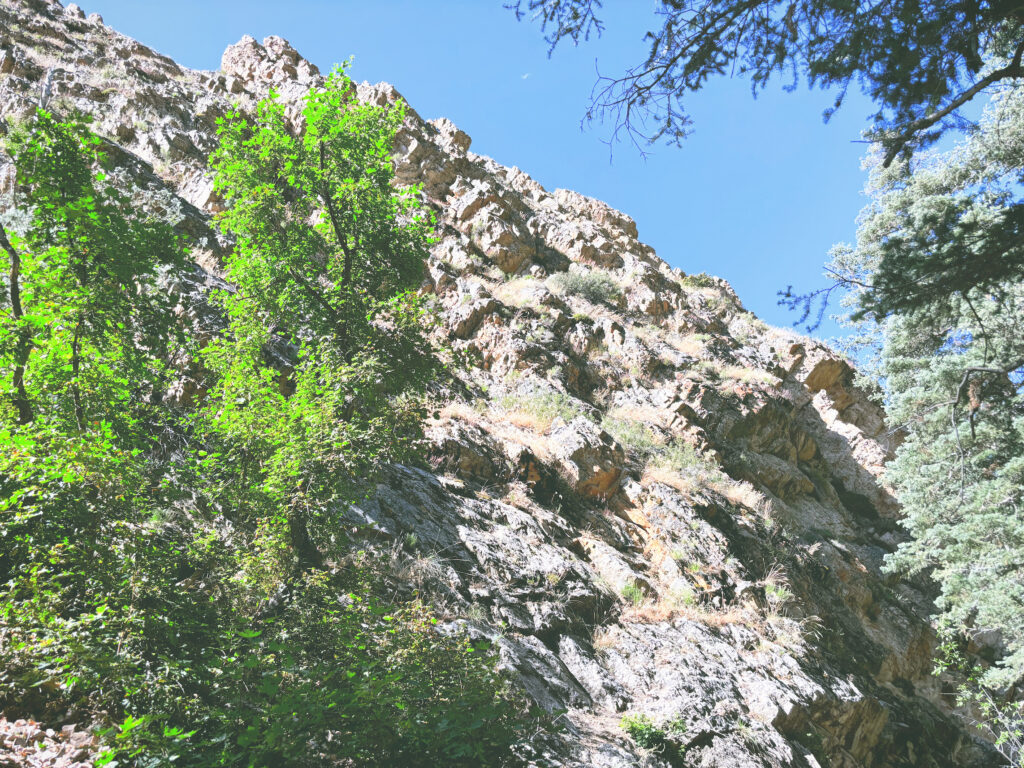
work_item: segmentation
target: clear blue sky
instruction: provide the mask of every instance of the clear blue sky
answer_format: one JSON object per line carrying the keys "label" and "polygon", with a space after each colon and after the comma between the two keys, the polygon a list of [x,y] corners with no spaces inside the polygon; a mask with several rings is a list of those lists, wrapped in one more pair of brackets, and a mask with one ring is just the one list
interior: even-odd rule
{"label": "clear blue sky", "polygon": [[[794,93],[784,93],[781,80],[753,100],[747,81],[719,78],[688,102],[696,133],[681,148],[655,147],[644,160],[630,144],[618,144],[611,159],[605,142],[610,126],[595,125],[581,132],[579,123],[595,80],[595,58],[602,72],[615,73],[644,56],[643,33],[656,21],[651,0],[612,0],[606,3],[607,32],[579,48],[560,47],[549,60],[538,25],[517,21],[499,0],[244,0],[145,0],[80,0],[84,11],[101,13],[106,23],[190,67],[217,70],[224,47],[244,36],[281,35],[323,70],[354,55],[354,79],[392,82],[424,119],[447,116],[473,138],[473,150],[524,170],[548,188],[566,187],[601,199],[637,219],[641,239],[655,247],[663,260],[690,273],[704,271],[729,279],[747,308],[775,325],[789,325],[795,317],[776,305],[776,292],[791,283],[804,288],[823,284],[820,269],[833,242],[854,240],[856,216],[865,203],[860,159],[866,147],[858,141],[872,105],[855,93],[827,126],[820,117],[830,94],[801,87]],[[833,335],[837,328],[829,323],[818,335]]]}

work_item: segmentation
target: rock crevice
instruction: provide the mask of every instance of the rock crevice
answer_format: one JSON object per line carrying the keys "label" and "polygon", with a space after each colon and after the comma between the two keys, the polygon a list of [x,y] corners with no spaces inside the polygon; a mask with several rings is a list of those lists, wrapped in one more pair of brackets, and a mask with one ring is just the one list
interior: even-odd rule
{"label": "rock crevice", "polygon": [[[929,594],[882,576],[881,560],[900,541],[899,511],[881,472],[894,447],[877,404],[855,386],[850,365],[815,340],[769,327],[747,312],[725,281],[672,268],[641,242],[636,221],[601,202],[569,190],[548,191],[524,172],[471,151],[471,139],[445,118],[426,122],[410,108],[395,147],[399,182],[420,185],[440,224],[423,288],[439,318],[439,339],[472,362],[428,426],[430,469],[393,467],[373,498],[350,511],[352,522],[370,526],[376,546],[391,553],[396,587],[431,596],[451,632],[459,628],[494,639],[504,664],[543,706],[566,711],[566,732],[542,739],[543,759],[556,766],[830,766],[842,768],[997,765],[992,750],[961,727],[930,674]],[[229,243],[218,240],[209,219],[219,208],[205,160],[216,144],[216,119],[234,107],[250,109],[273,88],[298,122],[301,95],[324,76],[282,38],[243,39],[225,51],[220,72],[189,71],[71,6],[43,0],[0,0],[0,113],[23,118],[44,98],[54,109],[87,111],[133,184],[179,205],[179,226],[195,240],[196,273],[176,287],[198,308]],[[630,713],[683,725],[676,756],[643,752],[618,725]],[[391,85],[363,83],[353,98],[384,105],[402,98]],[[215,315],[194,310],[184,318],[200,334],[217,322]],[[194,396],[183,368],[180,400]],[[9,191],[9,169],[0,169],[0,194]],[[6,744],[25,724],[0,729]]]}

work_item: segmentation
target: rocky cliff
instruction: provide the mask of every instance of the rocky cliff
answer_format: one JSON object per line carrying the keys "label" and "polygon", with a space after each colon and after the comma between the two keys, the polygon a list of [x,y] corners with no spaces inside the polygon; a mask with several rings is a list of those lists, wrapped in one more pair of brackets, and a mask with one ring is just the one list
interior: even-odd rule
{"label": "rocky cliff", "polygon": [[[428,424],[431,469],[394,467],[374,498],[350,514],[367,532],[367,545],[387,554],[396,590],[427,594],[450,625],[496,639],[505,663],[543,706],[566,711],[564,733],[537,737],[543,761],[561,766],[832,766],[836,768],[997,765],[993,752],[962,729],[931,669],[930,599],[926,586],[885,577],[879,566],[900,539],[899,510],[879,476],[893,445],[877,405],[855,385],[851,365],[817,341],[767,326],[748,312],[725,281],[672,269],[641,241],[633,218],[568,189],[548,191],[522,171],[470,151],[471,139],[445,118],[426,121],[411,110],[395,149],[400,181],[419,184],[440,225],[425,286],[440,320],[437,338],[471,362]],[[196,270],[174,288],[194,298],[219,281],[218,264],[225,248],[209,224],[218,205],[205,164],[215,140],[215,120],[235,104],[250,108],[273,87],[291,104],[322,75],[282,38],[245,39],[225,51],[220,72],[191,71],[105,26],[101,18],[49,0],[0,0],[0,113],[15,120],[38,105],[89,112],[129,181],[176,215],[195,243]],[[0,729],[2,744],[40,766],[88,758],[53,734],[39,753],[14,725]],[[667,736],[661,749],[643,748],[619,725],[624,716],[644,716]],[[390,84],[361,85],[357,97],[380,104],[400,98]],[[186,322],[203,326],[202,302],[183,301]],[[9,191],[10,169],[0,169],[0,191]],[[192,396],[186,370],[177,397]]]}

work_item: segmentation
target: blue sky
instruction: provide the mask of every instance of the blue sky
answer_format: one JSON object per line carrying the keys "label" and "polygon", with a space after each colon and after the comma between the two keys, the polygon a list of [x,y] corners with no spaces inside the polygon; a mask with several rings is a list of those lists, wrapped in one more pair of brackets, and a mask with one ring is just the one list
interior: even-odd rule
{"label": "blue sky", "polygon": [[[859,164],[866,146],[858,142],[872,105],[855,93],[827,126],[820,115],[832,100],[828,93],[801,88],[785,93],[781,79],[753,100],[746,80],[718,78],[687,102],[696,130],[681,148],[654,146],[644,159],[630,144],[606,145],[611,126],[592,125],[581,132],[580,124],[595,77],[595,62],[603,73],[614,74],[644,56],[643,34],[656,20],[650,0],[606,3],[606,34],[579,47],[561,46],[550,59],[538,25],[517,21],[499,0],[288,0],[177,0],[167,3],[132,0],[82,0],[83,10],[102,14],[106,23],[192,68],[217,69],[223,49],[243,36],[281,35],[323,70],[354,55],[354,79],[392,82],[424,119],[447,116],[473,138],[473,150],[524,170],[548,188],[566,187],[601,199],[636,218],[641,238],[669,263],[690,273],[704,271],[729,279],[747,308],[775,325],[789,325],[795,317],[776,305],[776,292],[791,283],[804,288],[822,285],[821,268],[832,243],[854,240],[856,215],[866,202],[861,192],[866,177]],[[817,334],[833,335],[837,328],[829,322]]]}

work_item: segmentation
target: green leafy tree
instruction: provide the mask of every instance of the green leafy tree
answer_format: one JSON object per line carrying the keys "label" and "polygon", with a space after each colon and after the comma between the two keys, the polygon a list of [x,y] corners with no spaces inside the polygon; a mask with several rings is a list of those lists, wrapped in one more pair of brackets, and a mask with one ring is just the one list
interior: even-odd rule
{"label": "green leafy tree", "polygon": [[[54,713],[107,723],[99,764],[211,766],[491,766],[516,764],[514,745],[544,721],[498,671],[489,648],[443,631],[423,604],[387,605],[373,590],[381,578],[371,559],[352,552],[339,524],[344,506],[365,497],[383,464],[416,454],[425,390],[440,370],[424,334],[430,323],[415,295],[433,222],[416,205],[416,191],[395,188],[391,151],[403,110],[359,105],[349,79],[337,72],[309,94],[297,125],[272,98],[251,118],[235,113],[224,120],[214,166],[228,209],[220,221],[237,245],[226,266],[234,285],[218,297],[227,325],[199,351],[189,346],[161,277],[185,267],[185,253],[168,223],[154,219],[116,190],[104,170],[104,144],[81,124],[40,113],[7,144],[18,173],[18,233],[0,232],[6,268],[0,331],[0,708],[45,717]],[[187,408],[163,397],[176,375],[165,361],[195,355],[206,365],[205,391]]]}
{"label": "green leafy tree", "polygon": [[104,146],[80,121],[61,122],[41,110],[8,143],[16,166],[19,201],[28,214],[26,231],[19,237],[0,228],[0,244],[6,257],[5,306],[0,319],[0,372],[8,394],[0,408],[3,418],[0,476],[4,512],[13,527],[7,530],[7,549],[0,561],[0,578],[11,575],[15,560],[23,567],[53,547],[78,550],[83,557],[95,557],[98,542],[90,537],[70,539],[72,531],[94,532],[103,522],[105,508],[118,509],[128,494],[112,476],[121,471],[131,476],[138,468],[137,455],[149,448],[162,416],[154,405],[172,376],[165,363],[180,340],[174,330],[172,298],[157,285],[160,272],[181,267],[185,256],[168,224],[133,209],[103,173]]}
{"label": "green leafy tree", "polygon": [[[958,109],[996,83],[1011,83],[1024,76],[1024,14],[1016,2],[921,2],[914,0],[839,3],[826,0],[660,0],[655,5],[656,20],[646,37],[650,48],[646,58],[622,74],[599,79],[586,119],[612,119],[616,135],[623,130],[633,139],[653,142],[665,138],[676,144],[687,135],[691,122],[682,105],[687,94],[703,89],[711,78],[728,73],[749,77],[754,91],[764,88],[774,75],[791,76],[794,86],[803,77],[812,85],[838,88],[839,94],[826,117],[840,106],[850,86],[863,88],[879,108],[873,119],[873,138],[883,144],[887,163],[903,152],[930,143],[947,127],[959,124]],[[506,3],[520,18],[526,14],[539,19],[552,49],[565,39],[577,44],[603,32],[602,0],[516,0]],[[990,63],[1000,55],[1006,60],[998,66]]]}
{"label": "green leafy tree", "polygon": [[219,223],[236,241],[225,267],[235,289],[220,296],[229,321],[225,334],[206,348],[204,358],[216,377],[204,410],[203,428],[212,441],[223,443],[222,460],[233,468],[215,483],[223,489],[221,504],[270,511],[265,527],[287,536],[287,544],[304,565],[322,565],[324,548],[330,547],[340,501],[351,501],[364,491],[377,466],[403,458],[415,445],[422,414],[421,394],[439,369],[425,337],[426,313],[413,291],[420,282],[433,226],[432,217],[418,206],[416,188],[395,188],[391,144],[405,114],[401,105],[386,109],[354,102],[351,81],[338,70],[306,97],[301,132],[288,126],[284,106],[272,98],[261,103],[253,119],[234,112],[220,123],[221,145],[211,160],[218,190],[229,204]]}
{"label": "green leafy tree", "polygon": [[[225,653],[246,660],[213,710],[233,739],[257,765],[315,765],[325,755],[366,765],[497,765],[514,760],[510,747],[537,718],[495,671],[491,657],[462,638],[439,635],[427,610],[419,607],[384,609],[358,574],[344,576],[351,546],[341,533],[344,506],[365,496],[383,464],[411,457],[419,442],[425,389],[441,372],[425,335],[430,323],[417,295],[434,221],[418,204],[418,189],[395,187],[392,147],[405,113],[402,105],[379,107],[358,103],[345,72],[337,70],[307,96],[297,125],[273,96],[259,105],[254,116],[232,113],[220,123],[221,145],[210,160],[227,207],[219,222],[236,246],[225,267],[233,288],[219,296],[229,323],[222,335],[207,345],[202,354],[213,378],[195,424],[210,453],[200,471],[211,505],[249,535],[237,584],[240,611],[252,621]],[[240,691],[260,690],[259,707],[238,706]],[[351,588],[346,604],[337,597]]]}
{"label": "green leafy tree", "polygon": [[80,123],[61,123],[41,110],[24,130],[15,133],[10,143],[17,170],[17,183],[31,221],[23,239],[0,234],[0,244],[10,261],[5,290],[11,311],[4,317],[2,348],[10,359],[9,385],[20,423],[28,424],[39,419],[54,420],[84,431],[88,420],[108,420],[126,435],[147,387],[152,392],[165,377],[160,360],[166,357],[173,326],[167,319],[173,305],[167,293],[156,288],[158,272],[183,264],[182,248],[166,223],[125,210],[127,202],[93,165],[103,163],[103,144]]}
{"label": "green leafy tree", "polygon": [[61,687],[65,703],[123,673],[130,653],[120,656],[118,632],[128,626],[149,629],[142,606],[162,589],[144,575],[163,558],[173,558],[175,546],[146,525],[166,499],[160,488],[160,475],[146,459],[168,418],[158,402],[172,375],[165,362],[181,344],[173,320],[173,300],[159,285],[160,273],[182,267],[185,254],[169,225],[134,208],[106,176],[104,144],[79,121],[60,121],[41,110],[7,142],[16,168],[17,194],[25,225],[19,236],[0,229],[0,241],[7,264],[3,311],[0,315],[0,372],[6,392],[0,407],[0,573],[3,595],[0,646],[4,660],[3,687],[6,700],[36,701],[45,684]]}

